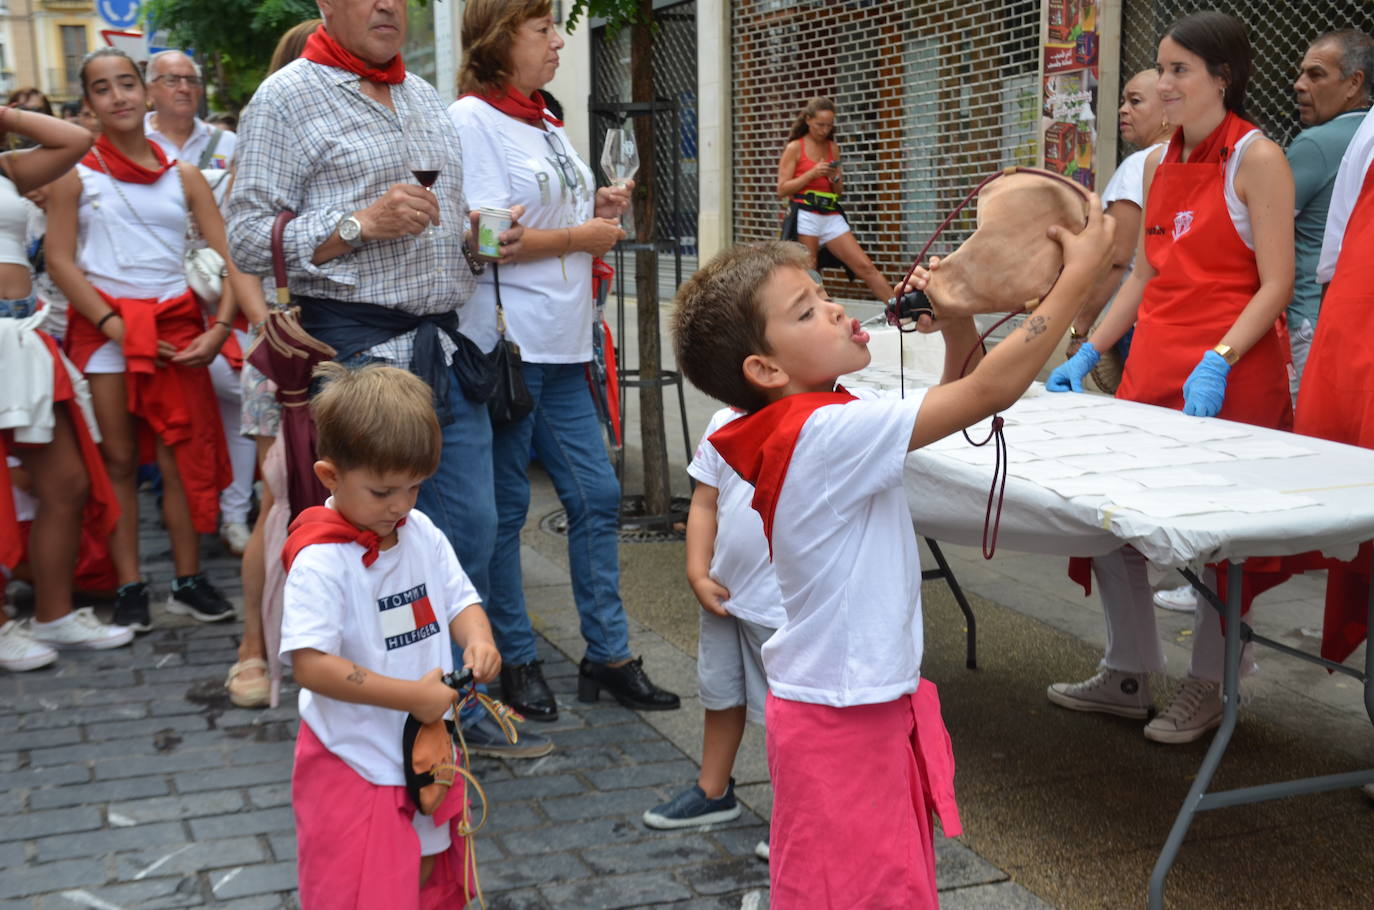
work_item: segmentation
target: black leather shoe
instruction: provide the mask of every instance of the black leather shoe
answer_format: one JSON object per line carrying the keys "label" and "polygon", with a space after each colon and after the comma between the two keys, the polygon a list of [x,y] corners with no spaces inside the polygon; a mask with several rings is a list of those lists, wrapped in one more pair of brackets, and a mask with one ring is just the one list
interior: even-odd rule
{"label": "black leather shoe", "polygon": [[596,702],[603,688],[622,705],[637,710],[672,710],[680,707],[680,696],[655,686],[646,675],[642,666],[642,658],[637,658],[617,667],[583,658],[579,667],[578,700],[582,702]]}
{"label": "black leather shoe", "polygon": [[503,665],[500,673],[503,701],[529,720],[548,722],[557,721],[558,713],[555,697],[546,682],[542,672],[542,661],[536,660],[520,665]]}

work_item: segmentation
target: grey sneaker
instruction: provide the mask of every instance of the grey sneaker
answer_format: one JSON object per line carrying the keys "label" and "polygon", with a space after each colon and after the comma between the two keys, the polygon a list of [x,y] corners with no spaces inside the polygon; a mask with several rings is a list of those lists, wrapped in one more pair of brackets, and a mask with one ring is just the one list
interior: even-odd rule
{"label": "grey sneaker", "polygon": [[1183,682],[1168,707],[1146,726],[1144,732],[1145,736],[1152,741],[1169,744],[1183,744],[1195,741],[1220,724],[1223,709],[1219,684],[1190,677]]}
{"label": "grey sneaker", "polygon": [[730,821],[740,817],[742,810],[736,800],[733,789],[735,781],[731,778],[724,794],[716,799],[708,798],[700,786],[694,784],[680,792],[670,800],[645,812],[643,818],[646,825],[656,829],[673,829],[707,825]]}
{"label": "grey sneaker", "polygon": [[484,713],[474,725],[463,727],[462,733],[470,754],[497,758],[516,759],[525,759],[542,757],[553,751],[555,745],[549,737],[521,730],[515,743],[509,742],[500,727],[492,717]]}
{"label": "grey sneaker", "polygon": [[1147,675],[1103,668],[1089,680],[1078,683],[1056,683],[1048,686],[1047,697],[1052,703],[1072,710],[1110,714],[1137,719],[1147,718],[1152,703]]}

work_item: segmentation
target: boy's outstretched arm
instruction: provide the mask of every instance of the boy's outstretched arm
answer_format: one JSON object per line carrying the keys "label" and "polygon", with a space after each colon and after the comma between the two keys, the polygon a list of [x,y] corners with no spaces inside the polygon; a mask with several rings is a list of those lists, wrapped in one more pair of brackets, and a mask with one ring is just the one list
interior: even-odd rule
{"label": "boy's outstretched arm", "polygon": [[301,648],[292,652],[293,674],[298,683],[311,691],[340,701],[377,706],[412,713],[424,724],[439,719],[453,703],[456,692],[441,681],[442,670],[436,668],[418,680],[397,679],[371,671],[341,657],[309,648]]}
{"label": "boy's outstretched arm", "polygon": [[718,525],[718,488],[699,481],[694,490],[688,514],[686,537],[686,572],[689,583],[702,608],[708,612],[722,617],[728,614],[721,604],[730,597],[729,591],[709,575]]}
{"label": "boy's outstretched arm", "polygon": [[[1114,221],[1102,213],[1097,194],[1090,194],[1088,225],[1076,235],[1056,225],[1049,229],[1049,236],[1063,246],[1064,267],[1053,290],[1016,330],[985,356],[971,375],[928,390],[912,431],[909,449],[920,448],[1011,406],[1030,385],[1083,304],[1090,289],[1110,266],[1113,248]],[[946,345],[959,342],[947,334]]]}
{"label": "boy's outstretched arm", "polygon": [[476,680],[485,683],[495,678],[501,667],[501,657],[494,640],[489,621],[481,604],[473,603],[465,607],[449,624],[450,637],[463,649],[464,667],[471,669]]}

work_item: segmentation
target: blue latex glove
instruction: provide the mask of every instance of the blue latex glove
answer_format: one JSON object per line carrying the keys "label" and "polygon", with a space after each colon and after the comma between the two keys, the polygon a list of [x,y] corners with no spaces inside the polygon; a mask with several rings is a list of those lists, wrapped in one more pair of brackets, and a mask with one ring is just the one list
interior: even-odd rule
{"label": "blue latex glove", "polygon": [[1090,342],[1085,341],[1072,358],[1054,369],[1046,381],[1047,390],[1053,392],[1083,392],[1082,379],[1093,369],[1100,359],[1100,354]]}
{"label": "blue latex glove", "polygon": [[1215,350],[1209,350],[1203,356],[1183,385],[1184,401],[1184,413],[1193,416],[1211,417],[1219,413],[1224,403],[1227,378],[1231,366]]}

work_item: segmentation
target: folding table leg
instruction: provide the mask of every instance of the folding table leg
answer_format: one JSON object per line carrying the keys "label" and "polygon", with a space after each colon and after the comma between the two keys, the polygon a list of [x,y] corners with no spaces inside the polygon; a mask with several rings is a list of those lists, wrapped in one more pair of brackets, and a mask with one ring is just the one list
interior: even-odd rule
{"label": "folding table leg", "polygon": [[1232,737],[1238,716],[1238,684],[1241,643],[1240,629],[1243,574],[1238,565],[1228,565],[1226,601],[1222,603],[1215,593],[1188,569],[1181,572],[1215,609],[1221,612],[1226,622],[1225,637],[1222,720],[1175,821],[1153,870],[1149,884],[1148,907],[1152,910],[1163,910],[1163,893],[1165,880],[1177,856],[1183,840]]}
{"label": "folding table leg", "polygon": [[938,544],[933,538],[925,537],[926,543],[939,568],[935,570],[926,570],[922,572],[922,580],[944,579],[963,614],[967,624],[966,643],[966,668],[976,670],[976,620],[970,605]]}

